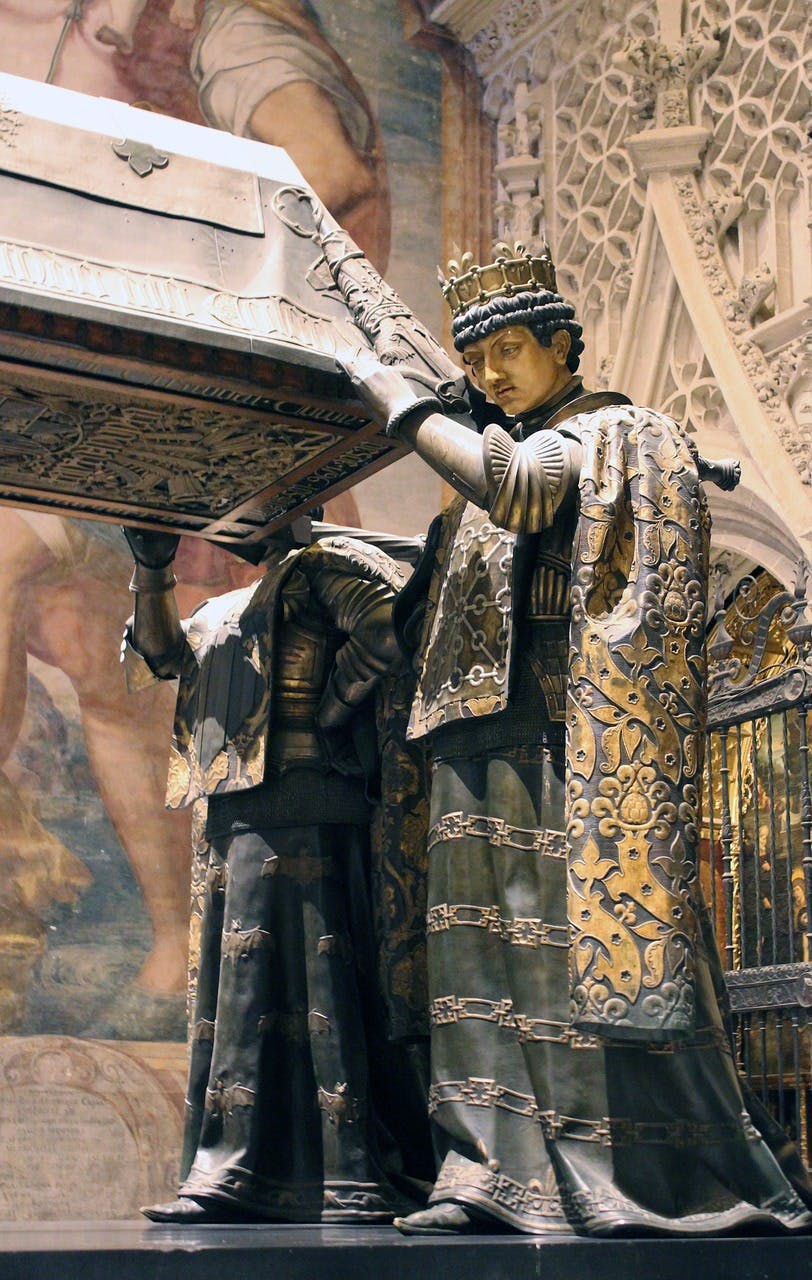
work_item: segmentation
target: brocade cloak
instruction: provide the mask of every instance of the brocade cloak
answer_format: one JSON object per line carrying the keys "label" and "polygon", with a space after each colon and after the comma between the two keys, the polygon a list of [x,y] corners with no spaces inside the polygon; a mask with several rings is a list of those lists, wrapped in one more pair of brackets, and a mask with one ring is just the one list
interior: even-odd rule
{"label": "brocade cloak", "polygon": [[571,418],[555,428],[578,444],[578,503],[569,492],[544,529],[518,517],[554,506],[534,498],[536,448],[517,444],[504,475],[513,488],[493,503],[513,512],[513,531],[500,530],[484,512],[460,503],[447,515],[430,590],[411,733],[428,737],[432,759],[429,845],[428,942],[432,1075],[429,1099],[440,1166],[431,1203],[456,1202],[524,1232],[715,1234],[745,1228],[809,1230],[811,1193],[798,1154],[772,1120],[742,1091],[724,1021],[724,983],[696,875],[696,807],[704,713],[704,584],[709,529],[693,451],[675,425],[652,411],[614,405]]}
{"label": "brocade cloak", "polygon": [[[568,908],[574,1024],[614,1038],[667,1039],[692,1031],[698,897],[697,822],[705,717],[705,624],[709,521],[694,448],[676,423],[649,409],[613,404],[565,419],[552,429],[581,446],[578,515],[572,548],[554,548],[571,559],[570,657],[566,704],[567,780]],[[550,539],[551,532],[523,521],[516,491],[539,485],[531,454],[519,443],[512,470],[495,505],[513,512],[512,530],[497,527],[474,506],[458,500],[448,512],[432,578],[421,649],[424,655],[409,727],[410,737],[419,738],[455,721],[500,715],[508,705],[519,618],[527,596],[528,562],[537,539]]]}

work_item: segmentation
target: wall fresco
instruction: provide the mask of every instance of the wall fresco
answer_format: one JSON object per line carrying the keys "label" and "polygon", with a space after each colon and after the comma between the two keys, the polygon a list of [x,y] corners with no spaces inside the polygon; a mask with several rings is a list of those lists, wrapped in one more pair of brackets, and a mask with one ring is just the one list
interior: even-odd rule
{"label": "wall fresco", "polygon": [[[117,528],[0,508],[0,943],[0,1032],[142,1042],[183,1040],[189,857],[188,820],[162,809],[173,687],[161,687],[128,700],[117,661],[121,627],[129,611],[129,557]],[[433,274],[439,255],[439,59],[405,43],[398,0],[249,0],[88,0],[69,21],[64,0],[0,0],[0,70],[124,101],[285,146],[306,177],[420,317],[436,330],[440,319]],[[439,488],[408,459],[331,503],[326,518],[396,532],[421,533],[439,504]],[[254,578],[255,571],[207,544],[185,538],[177,561],[182,609]]]}

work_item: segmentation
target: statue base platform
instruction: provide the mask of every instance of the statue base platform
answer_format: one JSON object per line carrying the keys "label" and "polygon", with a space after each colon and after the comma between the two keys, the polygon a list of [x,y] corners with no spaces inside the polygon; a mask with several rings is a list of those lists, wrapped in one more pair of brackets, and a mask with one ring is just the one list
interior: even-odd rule
{"label": "statue base platform", "polygon": [[484,1235],[480,1236],[404,1238],[389,1227],[344,1228],[252,1225],[187,1227],[151,1225],[134,1221],[90,1222],[3,1223],[0,1233],[0,1273],[4,1280],[94,1280],[142,1280],[160,1275],[161,1280],[221,1280],[227,1275],[248,1280],[314,1280],[317,1276],[338,1280],[411,1280],[420,1275],[442,1276],[444,1280],[597,1280],[627,1280],[631,1277],[683,1280],[688,1276],[730,1280],[808,1280],[812,1277],[812,1237],[601,1240]]}

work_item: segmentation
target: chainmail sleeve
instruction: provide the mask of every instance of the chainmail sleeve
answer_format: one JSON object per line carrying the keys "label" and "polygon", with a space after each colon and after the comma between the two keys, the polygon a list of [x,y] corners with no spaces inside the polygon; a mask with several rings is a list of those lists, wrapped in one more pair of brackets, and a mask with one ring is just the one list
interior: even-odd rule
{"label": "chainmail sleeve", "polygon": [[523,441],[516,441],[499,425],[490,425],[485,429],[483,440],[490,518],[499,526],[513,532],[537,532],[551,525],[554,515],[578,473],[580,462],[580,445],[552,430],[536,432]]}

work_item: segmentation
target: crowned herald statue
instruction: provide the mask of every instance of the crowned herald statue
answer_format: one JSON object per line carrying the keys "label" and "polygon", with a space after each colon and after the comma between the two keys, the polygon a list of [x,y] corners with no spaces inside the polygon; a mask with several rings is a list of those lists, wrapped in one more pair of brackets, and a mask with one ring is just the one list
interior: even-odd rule
{"label": "crowned herald statue", "polygon": [[425,558],[398,604],[405,632],[417,636],[418,683],[408,732],[429,744],[432,766],[429,854],[428,927],[432,1073],[429,1102],[441,1164],[429,1207],[397,1222],[403,1232],[466,1232],[494,1226],[532,1233],[723,1233],[744,1228],[802,1230],[812,1225],[810,1188],[797,1153],[738,1080],[722,1013],[724,986],[697,873],[706,691],[705,641],[709,522],[703,479],[734,487],[738,465],[706,463],[678,423],[619,394],[586,392],[578,375],[582,329],[558,291],[549,252],[499,244],[492,263],[453,262],[442,289],[453,312],[453,338],[471,381],[501,413],[479,435],[448,417],[426,386],[360,353],[348,369],[371,412],[460,493],[432,529]]}

